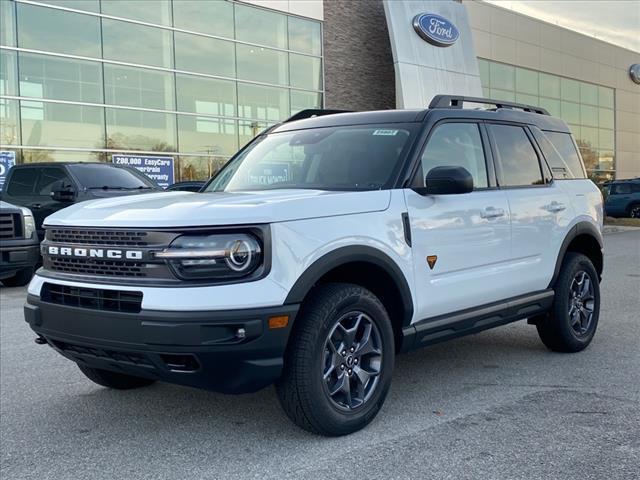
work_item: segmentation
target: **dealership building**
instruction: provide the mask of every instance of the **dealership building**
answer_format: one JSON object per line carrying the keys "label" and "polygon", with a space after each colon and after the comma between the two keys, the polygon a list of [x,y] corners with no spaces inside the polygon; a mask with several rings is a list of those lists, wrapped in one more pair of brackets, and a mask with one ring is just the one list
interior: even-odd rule
{"label": "dealership building", "polygon": [[[360,110],[426,107],[435,93],[475,96],[539,106],[564,119],[572,129],[590,175],[597,180],[640,176],[640,65],[640,54],[482,1],[425,0],[0,0],[0,160],[20,163],[52,161],[112,161],[114,157],[163,157],[172,161],[176,179],[206,179],[239,148],[265,128],[305,108]],[[432,39],[428,24],[419,25],[422,13],[442,20]]]}

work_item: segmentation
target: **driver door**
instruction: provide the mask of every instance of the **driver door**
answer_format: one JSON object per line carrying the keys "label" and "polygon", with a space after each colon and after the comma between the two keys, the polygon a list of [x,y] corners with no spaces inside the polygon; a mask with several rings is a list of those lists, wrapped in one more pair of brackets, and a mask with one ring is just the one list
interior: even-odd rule
{"label": "driver door", "polygon": [[492,158],[483,124],[465,120],[437,124],[433,129],[421,154],[421,165],[414,181],[413,186],[424,186],[424,178],[427,172],[436,166],[462,166],[470,172],[474,180],[474,189],[472,193],[444,195],[421,195],[410,189],[404,189],[411,231],[416,291],[416,319],[421,320],[509,298],[513,281],[510,267],[511,231],[509,207],[506,194],[496,187]]}

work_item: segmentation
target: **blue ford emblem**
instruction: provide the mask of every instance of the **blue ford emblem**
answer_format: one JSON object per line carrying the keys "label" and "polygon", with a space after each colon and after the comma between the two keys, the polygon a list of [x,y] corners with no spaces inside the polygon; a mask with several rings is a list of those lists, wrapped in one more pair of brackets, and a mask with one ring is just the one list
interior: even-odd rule
{"label": "blue ford emblem", "polygon": [[430,13],[423,13],[414,17],[413,22],[413,26],[418,35],[426,41],[434,45],[442,47],[446,47],[454,44],[459,36],[459,32],[455,25],[445,18],[439,15]]}

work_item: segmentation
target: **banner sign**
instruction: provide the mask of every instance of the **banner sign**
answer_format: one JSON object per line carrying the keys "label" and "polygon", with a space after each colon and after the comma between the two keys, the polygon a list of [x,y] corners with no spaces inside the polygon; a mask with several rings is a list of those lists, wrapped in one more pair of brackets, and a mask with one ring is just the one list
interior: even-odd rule
{"label": "banner sign", "polygon": [[8,173],[9,169],[15,165],[16,161],[16,155],[15,151],[0,151],[0,190],[2,190]]}
{"label": "banner sign", "polygon": [[112,155],[112,161],[114,164],[132,167],[145,174],[163,188],[167,187],[175,182],[174,175],[174,158],[165,156],[144,156],[122,155]]}

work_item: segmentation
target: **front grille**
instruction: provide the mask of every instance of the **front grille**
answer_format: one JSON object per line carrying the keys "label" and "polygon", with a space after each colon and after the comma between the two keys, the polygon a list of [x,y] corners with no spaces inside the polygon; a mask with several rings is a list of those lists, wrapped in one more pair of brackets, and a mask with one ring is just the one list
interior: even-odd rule
{"label": "front grille", "polygon": [[0,216],[0,239],[12,239],[22,237],[21,228],[21,221],[20,214],[15,213],[2,213]]}
{"label": "front grille", "polygon": [[68,244],[103,245],[114,246],[134,246],[141,247],[149,245],[146,239],[148,233],[143,231],[119,230],[99,230],[77,229],[63,229],[47,228],[47,239],[53,242]]}
{"label": "front grille", "polygon": [[75,274],[121,277],[146,277],[145,264],[141,262],[128,261],[124,262],[118,262],[105,260],[78,258],[54,257],[50,257],[48,268],[54,271]]}
{"label": "front grille", "polygon": [[44,283],[41,292],[41,297],[42,301],[55,304],[89,309],[131,313],[137,313],[141,311],[142,296],[142,292],[100,289],[68,286],[48,283]]}
{"label": "front grille", "polygon": [[151,368],[156,368],[151,360],[145,355],[135,352],[131,352],[83,346],[55,340],[51,340],[53,346],[66,353],[73,355],[77,355],[81,357],[94,357],[125,364]]}

